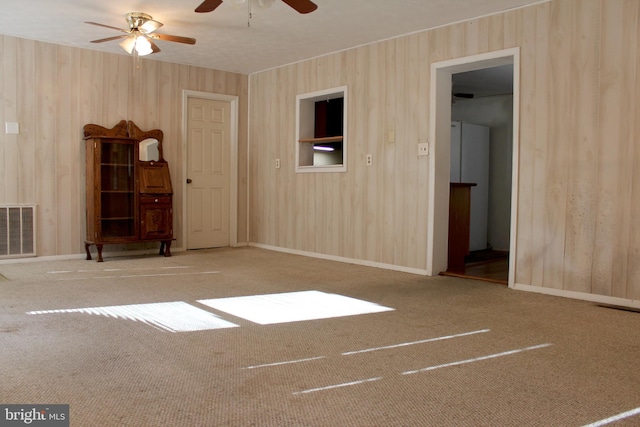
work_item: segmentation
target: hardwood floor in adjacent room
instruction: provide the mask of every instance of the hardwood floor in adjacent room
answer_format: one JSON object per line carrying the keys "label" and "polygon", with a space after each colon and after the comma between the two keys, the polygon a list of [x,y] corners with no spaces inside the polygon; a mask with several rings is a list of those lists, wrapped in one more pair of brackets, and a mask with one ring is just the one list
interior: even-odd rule
{"label": "hardwood floor in adjacent room", "polygon": [[479,251],[473,252],[465,258],[465,264],[464,269],[457,271],[447,271],[440,274],[449,276],[476,279],[508,285],[509,257],[507,252],[487,250],[488,251]]}

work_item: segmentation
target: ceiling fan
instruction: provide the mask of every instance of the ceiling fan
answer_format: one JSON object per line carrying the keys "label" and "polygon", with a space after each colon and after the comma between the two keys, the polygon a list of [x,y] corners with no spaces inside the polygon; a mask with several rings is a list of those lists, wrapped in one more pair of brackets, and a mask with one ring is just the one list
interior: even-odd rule
{"label": "ceiling fan", "polygon": [[[317,5],[309,0],[281,0],[285,3],[294,9],[298,12],[302,14],[306,14],[312,12],[317,9]],[[210,12],[214,10],[223,3],[223,0],[204,0],[195,10],[195,12],[202,13]]]}
{"label": "ceiling fan", "polygon": [[135,53],[140,56],[158,52],[160,51],[159,47],[154,43],[154,40],[159,40],[175,42],[194,45],[197,41],[193,38],[155,33],[163,24],[157,21],[153,20],[151,16],[144,13],[136,12],[126,14],[126,20],[130,29],[124,29],[94,22],[86,22],[84,23],[117,30],[126,34],[91,41],[91,43],[100,43],[114,40],[123,39],[120,43],[121,47],[130,54]]}

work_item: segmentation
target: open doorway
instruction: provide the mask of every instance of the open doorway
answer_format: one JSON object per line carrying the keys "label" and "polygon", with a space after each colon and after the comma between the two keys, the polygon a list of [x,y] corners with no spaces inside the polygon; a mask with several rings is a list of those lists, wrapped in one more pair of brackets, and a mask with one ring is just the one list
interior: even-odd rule
{"label": "open doorway", "polygon": [[454,274],[507,284],[508,274],[512,164],[513,110],[513,63],[452,74],[451,182],[471,182],[475,184],[470,190],[470,234],[468,252],[464,257],[464,264],[455,270],[449,263],[447,272]]}
{"label": "open doorway", "polygon": [[[516,193],[517,189],[517,149],[519,52],[517,48],[432,64],[431,95],[431,131],[429,243],[428,273],[432,275],[453,270],[464,275],[468,267],[449,269],[449,211],[450,183],[456,180],[452,178],[459,154],[455,148],[452,156],[452,133],[455,137],[461,130],[452,128],[453,123],[491,129],[491,142],[484,145],[489,152],[480,155],[487,159],[487,182],[478,186],[479,178],[467,178],[473,185],[471,191],[476,191],[475,196],[485,191],[484,214],[477,207],[472,210],[470,221],[476,224],[476,230],[472,232],[472,243],[464,264],[468,264],[470,275],[488,280],[512,284],[514,262],[508,262],[514,258]],[[471,163],[475,169],[478,165],[478,154],[473,154]],[[478,238],[477,222],[484,225]]]}

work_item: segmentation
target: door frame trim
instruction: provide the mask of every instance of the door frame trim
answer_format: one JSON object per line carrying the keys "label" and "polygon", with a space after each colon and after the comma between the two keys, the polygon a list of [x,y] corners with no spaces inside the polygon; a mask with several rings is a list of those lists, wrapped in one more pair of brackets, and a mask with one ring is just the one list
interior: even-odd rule
{"label": "door frame trim", "polygon": [[447,269],[448,239],[449,181],[450,149],[451,96],[452,75],[456,73],[492,67],[509,63],[513,63],[513,138],[510,241],[509,287],[514,287],[515,281],[518,190],[520,82],[520,49],[518,47],[431,63],[430,100],[430,132],[429,136],[430,146],[427,229],[427,276],[436,275]]}
{"label": "door frame trim", "polygon": [[191,90],[183,90],[182,95],[182,155],[183,159],[182,164],[182,191],[183,195],[182,206],[182,213],[183,219],[182,224],[184,239],[184,249],[188,250],[188,224],[187,185],[186,181],[187,177],[188,129],[188,111],[187,107],[189,98],[195,98],[230,102],[230,143],[229,162],[230,166],[229,219],[229,238],[231,247],[237,246],[238,231],[237,226],[238,171],[238,120],[239,98],[238,96],[199,91]]}

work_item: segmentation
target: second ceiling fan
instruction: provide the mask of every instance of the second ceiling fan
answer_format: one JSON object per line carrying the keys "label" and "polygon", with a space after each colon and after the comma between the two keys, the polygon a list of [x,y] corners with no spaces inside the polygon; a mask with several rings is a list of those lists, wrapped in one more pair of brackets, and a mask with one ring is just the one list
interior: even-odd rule
{"label": "second ceiling fan", "polygon": [[[285,3],[294,9],[298,12],[302,14],[306,14],[312,12],[317,9],[317,5],[309,0],[281,0]],[[194,11],[200,13],[205,13],[210,12],[214,10],[223,3],[223,0],[204,0]]]}

